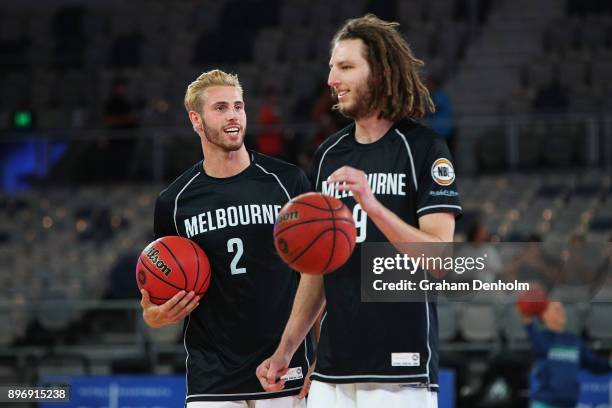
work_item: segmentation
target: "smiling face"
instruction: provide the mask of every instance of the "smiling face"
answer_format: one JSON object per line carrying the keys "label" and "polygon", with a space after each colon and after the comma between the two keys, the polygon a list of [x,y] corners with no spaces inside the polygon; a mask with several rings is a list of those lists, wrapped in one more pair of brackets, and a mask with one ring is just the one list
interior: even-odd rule
{"label": "smiling face", "polygon": [[365,45],[361,39],[348,39],[338,41],[333,48],[329,64],[330,68],[328,79],[328,84],[332,89],[333,93],[338,96],[338,103],[335,107],[344,115],[354,119],[358,119],[370,115],[369,108],[372,96],[369,87],[370,74],[371,74],[369,65],[364,56],[364,49]]}
{"label": "smiling face", "polygon": [[241,89],[233,86],[212,86],[205,89],[201,97],[203,102],[201,115],[194,111],[190,111],[190,118],[197,132],[205,137],[204,141],[221,149],[227,151],[235,151],[240,149],[243,145],[247,122],[244,103]]}

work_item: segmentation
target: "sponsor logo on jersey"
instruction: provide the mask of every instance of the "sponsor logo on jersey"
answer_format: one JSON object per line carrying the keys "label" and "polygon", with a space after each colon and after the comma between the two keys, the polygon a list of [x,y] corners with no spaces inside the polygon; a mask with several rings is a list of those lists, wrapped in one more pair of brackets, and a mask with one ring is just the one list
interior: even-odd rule
{"label": "sponsor logo on jersey", "polygon": [[294,367],[293,368],[289,368],[287,372],[282,376],[280,378],[283,380],[288,381],[302,379],[303,377],[302,367]]}
{"label": "sponsor logo on jersey", "polygon": [[455,191],[451,190],[441,190],[435,191],[431,190],[429,194],[431,195],[429,196],[441,196],[454,197],[459,195],[459,193]]}
{"label": "sponsor logo on jersey", "polygon": [[438,158],[433,164],[431,170],[431,174],[434,181],[439,185],[443,186],[447,186],[453,183],[455,179],[455,174],[454,169],[451,163],[448,159],[444,158]]}
{"label": "sponsor logo on jersey", "polygon": [[419,366],[420,364],[420,353],[391,353],[391,360],[392,366],[408,366],[406,367]]}
{"label": "sponsor logo on jersey", "polygon": [[573,363],[577,362],[579,359],[579,351],[577,347],[567,346],[566,347],[562,346],[550,347],[548,354],[548,358],[551,360],[561,361]]}
{"label": "sponsor logo on jersey", "polygon": [[165,275],[168,276],[171,274],[172,270],[159,256],[159,251],[156,247],[151,247],[146,253],[147,257],[156,268]]}

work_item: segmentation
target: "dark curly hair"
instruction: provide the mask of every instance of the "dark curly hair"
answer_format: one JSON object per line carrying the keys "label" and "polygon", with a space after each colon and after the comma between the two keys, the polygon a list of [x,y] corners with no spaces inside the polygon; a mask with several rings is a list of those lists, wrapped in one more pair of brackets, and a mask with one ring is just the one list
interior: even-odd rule
{"label": "dark curly hair", "polygon": [[417,70],[424,65],[423,61],[416,58],[402,34],[398,31],[399,23],[384,21],[372,14],[368,14],[363,17],[347,20],[343,27],[336,33],[331,43],[331,50],[339,41],[353,39],[361,39],[365,46],[366,53],[365,57],[371,69],[371,77],[368,85],[371,93],[369,111],[380,109],[379,117],[393,121],[397,121],[404,118],[422,118],[427,114],[436,110],[428,90],[421,79]]}

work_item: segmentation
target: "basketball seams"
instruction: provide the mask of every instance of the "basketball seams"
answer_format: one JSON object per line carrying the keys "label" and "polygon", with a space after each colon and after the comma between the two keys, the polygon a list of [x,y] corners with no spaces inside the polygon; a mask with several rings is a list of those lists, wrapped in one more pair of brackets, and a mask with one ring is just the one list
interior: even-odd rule
{"label": "basketball seams", "polygon": [[340,207],[336,208],[330,208],[329,204],[327,208],[323,207],[320,207],[313,204],[301,201],[292,201],[292,204],[298,204],[302,205],[316,209],[323,211],[328,211],[333,210],[331,211],[336,211],[340,210],[343,206],[342,202],[339,203],[341,203]]}
{"label": "basketball seams", "polygon": [[337,231],[335,219],[335,212],[326,196],[323,195],[321,196],[327,204],[332,214],[332,228],[333,232],[332,247],[330,252],[329,250],[329,255],[328,260],[325,266],[321,271],[321,273],[325,273],[330,264],[334,254],[336,245],[336,231]]}
{"label": "basketball seams", "polygon": [[333,231],[333,228],[329,228],[320,232],[317,236],[313,238],[309,244],[294,258],[288,263],[290,265],[294,263],[306,253],[323,235],[328,232]]}
{"label": "basketball seams", "polygon": [[184,270],[181,264],[177,258],[174,254],[170,249],[163,241],[159,240],[158,242],[165,247],[175,261],[182,273],[184,278],[184,289],[181,290],[184,290],[189,291],[187,287],[188,279],[187,280],[187,275]]}
{"label": "basketball seams", "polygon": [[351,240],[349,236],[346,232],[347,231],[341,230],[343,229],[338,229],[337,232],[341,234],[345,237],[350,248],[354,249],[354,247],[352,245],[352,244]]}
{"label": "basketball seams", "polygon": [[164,279],[159,276],[148,267],[141,259],[142,255],[139,257],[139,261],[148,272],[155,277],[161,281],[178,290],[185,290],[181,288]]}
{"label": "basketball seams", "polygon": [[164,302],[169,300],[172,298],[165,298],[149,295],[150,299],[153,300],[157,300],[164,301]]}
{"label": "basketball seams", "polygon": [[[298,226],[306,224],[315,222],[332,221],[335,219],[333,218],[315,218],[317,219],[306,220],[308,221],[303,221],[285,227],[275,232],[275,236]],[[353,224],[354,222],[352,218],[337,218],[334,220],[341,222],[350,223],[348,224]]]}

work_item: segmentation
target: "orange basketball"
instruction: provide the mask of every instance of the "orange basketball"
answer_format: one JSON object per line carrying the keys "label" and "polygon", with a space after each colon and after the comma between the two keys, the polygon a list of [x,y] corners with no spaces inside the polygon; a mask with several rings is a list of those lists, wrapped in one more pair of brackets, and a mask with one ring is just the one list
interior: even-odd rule
{"label": "orange basketball", "polygon": [[536,284],[532,284],[532,287],[527,291],[520,292],[517,298],[516,307],[520,314],[527,317],[536,317],[541,315],[546,309],[549,303],[546,293],[542,287]]}
{"label": "orange basketball", "polygon": [[334,271],[345,263],[353,252],[355,245],[356,233],[355,224],[350,210],[338,199],[317,193],[306,193],[296,197],[284,206],[280,212],[274,227],[274,242],[278,253],[285,263],[297,271],[310,274],[324,274]]}
{"label": "orange basketball", "polygon": [[145,247],[138,259],[136,270],[136,279],[139,288],[147,290],[153,303],[162,304],[171,298],[177,293],[183,290],[187,292],[193,291],[199,296],[203,295],[209,287],[211,277],[209,260],[204,251],[196,244],[188,239],[177,236],[167,236],[155,240]]}

